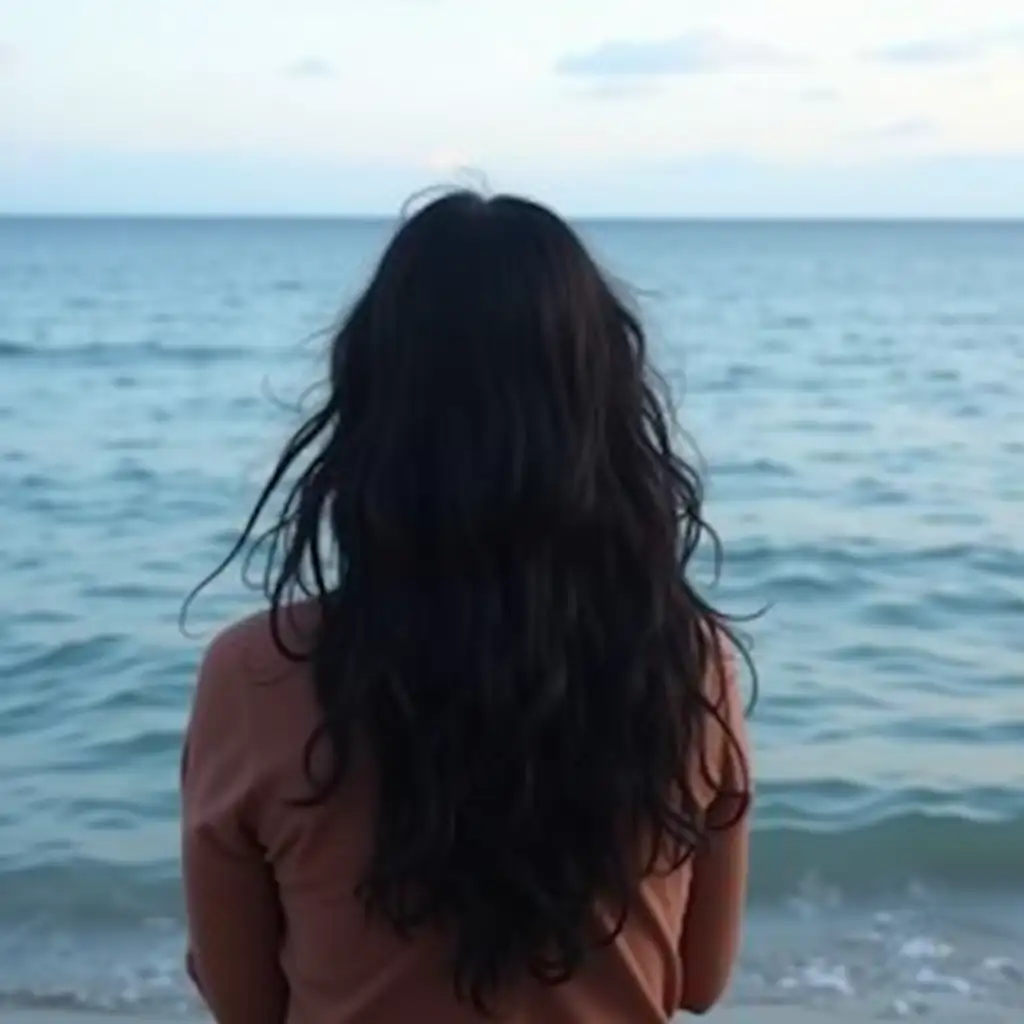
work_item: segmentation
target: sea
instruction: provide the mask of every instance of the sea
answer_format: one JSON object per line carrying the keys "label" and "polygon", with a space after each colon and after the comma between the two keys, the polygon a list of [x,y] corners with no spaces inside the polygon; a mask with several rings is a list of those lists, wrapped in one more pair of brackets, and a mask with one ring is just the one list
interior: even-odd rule
{"label": "sea", "polygon": [[[862,1008],[881,1016],[968,1020],[981,1011],[1024,1012],[1024,223],[607,222],[578,225],[604,266],[632,290],[649,326],[653,357],[672,386],[681,423],[705,460],[709,518],[722,537],[726,557],[717,585],[702,565],[699,583],[727,610],[746,617],[760,683],[751,719],[758,785],[748,928],[731,998],[737,1003]],[[180,743],[198,656],[219,625],[260,605],[234,571],[197,599],[182,633],[178,619],[187,591],[224,556],[310,389],[323,379],[329,332],[372,268],[394,225],[388,221],[264,220],[0,219],[0,1007],[143,1011],[188,1017],[197,1007],[183,973],[177,789]]]}

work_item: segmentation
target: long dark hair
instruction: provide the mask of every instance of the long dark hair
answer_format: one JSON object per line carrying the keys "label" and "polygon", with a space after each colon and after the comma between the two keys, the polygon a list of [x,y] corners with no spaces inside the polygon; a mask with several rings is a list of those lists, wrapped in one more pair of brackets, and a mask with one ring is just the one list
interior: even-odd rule
{"label": "long dark hair", "polygon": [[[643,876],[681,865],[707,834],[692,766],[710,719],[724,717],[706,685],[737,640],[728,623],[687,580],[686,571],[704,535],[719,545],[703,518],[700,475],[676,452],[663,388],[648,365],[642,324],[603,276],[572,229],[547,209],[523,199],[458,192],[439,197],[404,221],[332,341],[328,394],[287,445],[235,549],[218,571],[254,540],[267,557],[264,584],[275,642],[288,658],[309,662],[323,721],[307,746],[305,763],[312,801],[324,801],[345,779],[357,737],[371,750],[380,787],[373,850],[357,893],[368,911],[406,936],[432,928],[450,941],[452,978],[459,997],[486,1010],[507,984],[528,976],[553,985],[573,977],[594,947],[618,935]],[[282,619],[299,599],[313,597],[319,606],[318,626],[307,650],[289,648]],[[256,524],[280,489],[286,493],[274,526],[258,535]],[[331,745],[330,773],[314,771],[319,742]],[[601,929],[596,907],[610,908],[613,925]]]}

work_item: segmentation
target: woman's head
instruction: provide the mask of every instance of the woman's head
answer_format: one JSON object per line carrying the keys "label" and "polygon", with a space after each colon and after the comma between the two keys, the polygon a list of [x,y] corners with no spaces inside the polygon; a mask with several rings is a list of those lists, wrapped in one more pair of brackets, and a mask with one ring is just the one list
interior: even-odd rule
{"label": "woman's head", "polygon": [[[556,216],[539,206],[512,197],[485,198],[458,192],[433,202],[403,225],[336,339],[331,368],[335,422],[320,484],[341,497],[336,532],[349,558],[358,544],[361,567],[371,571],[477,570],[503,556],[518,557],[554,543],[587,549],[588,534],[607,518],[623,514],[653,518],[633,524],[647,546],[663,544],[666,568],[676,539],[667,494],[647,507],[628,479],[645,472],[644,428],[661,427],[648,417],[642,333],[638,324],[614,294],[574,233]],[[669,480],[645,479],[648,485],[669,485]]]}
{"label": "woman's head", "polygon": [[[622,918],[643,872],[684,861],[705,831],[694,781],[686,774],[713,710],[703,688],[731,632],[686,579],[687,566],[705,531],[699,476],[672,448],[671,422],[647,360],[642,325],[596,266],[576,234],[552,212],[522,199],[457,192],[432,201],[403,224],[333,338],[327,396],[289,443],[249,523],[245,541],[279,487],[286,489],[283,508],[268,534],[266,587],[279,644],[285,649],[279,618],[298,595],[312,595],[321,606],[320,628],[308,649],[285,653],[309,661],[323,720],[305,760],[315,800],[342,786],[355,740],[371,750],[380,784],[374,850],[358,893],[370,912],[406,935],[438,929],[450,944],[453,981],[463,997],[490,1004],[505,985],[527,975],[555,983],[574,974],[595,944],[610,939],[593,912],[598,899]],[[314,771],[313,749],[326,741],[334,755],[327,776]]]}

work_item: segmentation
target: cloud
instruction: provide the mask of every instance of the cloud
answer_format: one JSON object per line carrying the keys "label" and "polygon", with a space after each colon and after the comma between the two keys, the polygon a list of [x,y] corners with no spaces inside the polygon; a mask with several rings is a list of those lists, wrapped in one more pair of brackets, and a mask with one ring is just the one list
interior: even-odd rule
{"label": "cloud", "polygon": [[883,141],[909,141],[929,137],[935,134],[937,130],[936,122],[920,116],[893,121],[862,133],[862,137]]}
{"label": "cloud", "polygon": [[59,145],[5,156],[0,162],[0,211],[13,213],[167,215],[177,216],[235,214],[302,216],[397,211],[405,199],[431,181],[422,169],[398,162],[359,162],[244,149],[180,151],[136,149],[84,149]]}
{"label": "cloud", "polygon": [[336,72],[335,67],[329,62],[323,59],[315,57],[307,57],[295,61],[286,68],[286,75],[291,78],[300,79],[321,79],[333,77]]}
{"label": "cloud", "polygon": [[700,31],[660,40],[613,40],[605,42],[588,51],[564,56],[556,66],[558,73],[579,76],[651,76],[686,75],[736,70],[755,67],[781,67],[799,62],[794,55],[769,46],[713,32]]}
{"label": "cloud", "polygon": [[1024,49],[1024,29],[1009,29],[958,37],[941,37],[923,38],[896,43],[871,51],[867,56],[881,63],[916,65],[939,65],[965,62],[982,58],[999,49],[1008,48],[1019,50]]}
{"label": "cloud", "polygon": [[[723,216],[917,218],[976,218],[1017,219],[1024,216],[1024,153],[937,153],[918,155],[899,149],[884,159],[826,160],[797,163],[759,159],[740,155],[696,158],[650,170],[640,189],[641,171],[632,170],[630,184],[635,203],[660,198],[659,214],[669,210],[677,216]],[[584,183],[577,180],[567,198],[578,204],[585,202]]]}
{"label": "cloud", "polygon": [[949,63],[973,59],[983,55],[989,48],[977,40],[956,40],[922,39],[892,45],[873,51],[871,55],[875,60],[885,63],[908,64],[934,64]]}
{"label": "cloud", "polygon": [[[593,162],[586,167],[560,170],[537,168],[504,173],[494,180],[495,187],[537,195],[570,214],[706,217],[1024,217],[1024,152],[914,155],[909,149],[896,149],[883,159],[787,161],[757,159],[736,154],[667,162]],[[404,163],[357,163],[253,151],[172,153],[55,148],[4,156],[0,163],[0,210],[13,213],[176,215],[386,215],[388,223],[409,197],[438,182],[438,176]]]}

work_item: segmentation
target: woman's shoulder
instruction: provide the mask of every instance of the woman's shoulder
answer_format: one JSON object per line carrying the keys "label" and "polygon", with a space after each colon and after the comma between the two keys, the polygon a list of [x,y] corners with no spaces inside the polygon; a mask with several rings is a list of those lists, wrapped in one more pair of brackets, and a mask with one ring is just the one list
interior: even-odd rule
{"label": "woman's shoulder", "polygon": [[208,644],[201,658],[199,677],[200,682],[229,687],[242,680],[253,682],[264,680],[269,682],[283,674],[292,674],[308,655],[320,620],[319,607],[316,602],[309,601],[289,605],[275,611],[265,609],[236,620],[219,630]]}
{"label": "woman's shoulder", "polygon": [[256,737],[261,746],[271,736],[291,731],[282,727],[290,721],[309,718],[312,688],[305,684],[308,671],[308,653],[315,638],[319,615],[316,603],[309,602],[286,607],[277,612],[263,610],[237,620],[219,630],[207,645],[200,660],[193,697],[192,717],[194,727],[201,722],[219,724],[219,728],[245,725],[245,732]]}
{"label": "woman's shoulder", "polygon": [[204,750],[216,752],[217,760],[227,760],[233,749],[235,761],[245,768],[244,775],[263,774],[263,770],[276,761],[275,748],[300,745],[307,736],[315,709],[314,696],[306,678],[308,665],[303,656],[309,650],[319,618],[315,603],[290,605],[276,614],[265,610],[234,621],[217,632],[207,646],[200,661],[187,731],[187,742],[197,757]]}

